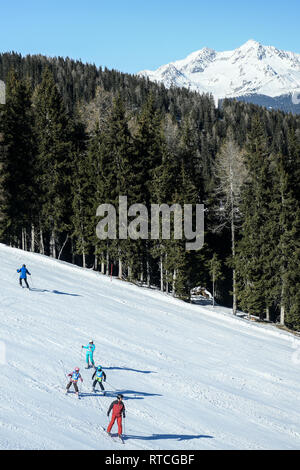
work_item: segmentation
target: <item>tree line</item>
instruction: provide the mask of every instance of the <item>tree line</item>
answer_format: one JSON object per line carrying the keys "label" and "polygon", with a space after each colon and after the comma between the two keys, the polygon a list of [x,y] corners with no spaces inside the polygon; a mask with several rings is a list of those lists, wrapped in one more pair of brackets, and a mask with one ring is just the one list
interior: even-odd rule
{"label": "tree line", "polygon": [[[50,59],[40,56],[22,57],[13,53],[0,55],[0,78],[6,82],[6,104],[0,107],[0,240],[7,244],[62,259],[134,282],[154,286],[185,300],[190,300],[190,289],[200,284],[214,291],[217,302],[232,306],[234,315],[240,309],[250,314],[297,329],[300,325],[299,269],[299,186],[300,136],[299,117],[227,99],[218,110],[211,95],[200,95],[184,89],[168,89],[140,78],[65,59]],[[205,204],[205,245],[200,251],[186,251],[184,239],[165,240],[160,236],[155,240],[130,239],[100,240],[96,237],[97,206],[107,202],[118,208],[119,195],[127,195],[129,206],[136,203],[145,205],[150,210],[151,204]]]}

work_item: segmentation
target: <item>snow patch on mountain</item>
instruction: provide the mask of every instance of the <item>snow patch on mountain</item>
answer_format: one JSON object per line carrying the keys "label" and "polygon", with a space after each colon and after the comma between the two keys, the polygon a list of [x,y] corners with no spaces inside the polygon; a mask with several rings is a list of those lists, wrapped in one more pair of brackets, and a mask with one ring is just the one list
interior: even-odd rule
{"label": "snow patch on mountain", "polygon": [[185,59],[176,61],[162,66],[154,71],[146,70],[139,72],[140,76],[147,77],[152,81],[163,83],[166,87],[175,86],[188,88],[193,91],[213,94],[217,99],[238,97],[253,94],[258,94],[273,97],[300,91],[300,54],[280,50],[272,46],[265,46],[254,40],[250,40],[238,48],[231,51],[218,52],[206,47],[189,55]]}

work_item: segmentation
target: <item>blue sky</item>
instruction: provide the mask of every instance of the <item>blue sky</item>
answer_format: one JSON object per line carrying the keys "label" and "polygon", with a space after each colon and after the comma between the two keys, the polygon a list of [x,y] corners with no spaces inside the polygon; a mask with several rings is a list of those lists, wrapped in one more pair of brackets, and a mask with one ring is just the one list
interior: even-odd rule
{"label": "blue sky", "polygon": [[253,0],[248,2],[232,0],[151,0],[147,2],[140,0],[50,0],[0,0],[0,52],[15,50],[23,55],[39,53],[51,56],[66,56],[130,73],[134,73],[144,69],[153,69],[171,61],[183,58],[192,52],[205,46],[218,50],[234,49],[250,39],[254,39],[266,45],[273,45],[279,48],[300,53],[300,37],[299,32],[300,4],[299,0]]}

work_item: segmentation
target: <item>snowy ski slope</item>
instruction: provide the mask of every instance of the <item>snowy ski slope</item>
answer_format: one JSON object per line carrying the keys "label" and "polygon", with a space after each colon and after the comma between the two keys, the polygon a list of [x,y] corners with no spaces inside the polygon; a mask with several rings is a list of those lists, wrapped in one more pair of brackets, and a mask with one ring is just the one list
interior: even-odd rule
{"label": "snowy ski slope", "polygon": [[[0,322],[1,380],[0,403],[0,449],[98,449],[139,450],[258,449],[300,449],[299,373],[300,341],[289,334],[276,329],[233,318],[226,309],[189,305],[156,291],[142,288],[55,260],[0,245],[1,284],[0,293]],[[100,429],[107,424],[106,412],[117,391],[124,393],[127,413],[125,424],[125,445],[112,439]],[[84,370],[84,354],[80,348],[91,339],[95,340],[95,362],[102,365],[107,375],[107,396],[91,394],[92,370]],[[80,367],[84,381],[81,387],[82,398],[78,401],[73,393],[65,397],[66,373],[71,372],[76,365]],[[32,275],[33,291],[19,288],[17,270],[25,262]]]}

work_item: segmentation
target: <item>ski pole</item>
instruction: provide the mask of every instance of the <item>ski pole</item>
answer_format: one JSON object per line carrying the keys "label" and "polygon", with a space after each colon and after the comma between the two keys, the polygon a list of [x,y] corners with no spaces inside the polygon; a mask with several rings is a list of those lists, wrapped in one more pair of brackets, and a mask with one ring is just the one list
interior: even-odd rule
{"label": "ski pole", "polygon": [[113,390],[117,391],[117,389],[112,386],[107,380],[106,382],[112,389],[113,387]]}
{"label": "ski pole", "polygon": [[[66,374],[64,365],[62,361],[60,359],[59,362],[61,366],[63,373],[64,377],[67,378],[67,374]],[[64,384],[63,384],[64,386],[66,385]]]}
{"label": "ski pole", "polygon": [[62,361],[63,360],[59,360],[59,362],[62,368],[64,376],[67,377],[66,370],[65,372],[65,367]]}
{"label": "ski pole", "polygon": [[31,278],[31,282],[33,289],[34,287],[34,283],[32,277]]}

